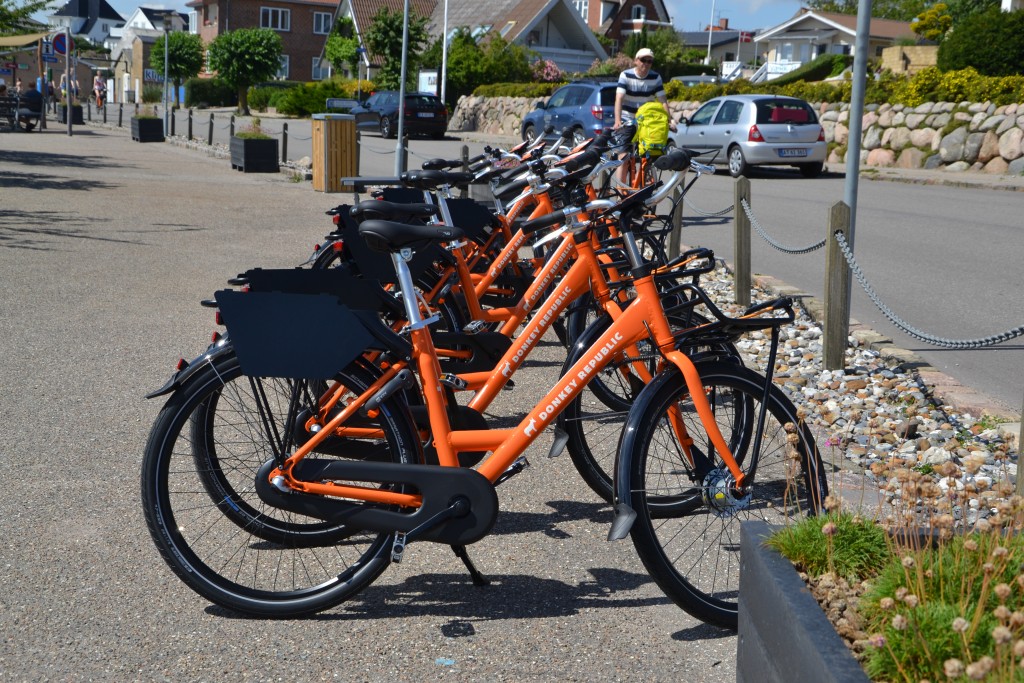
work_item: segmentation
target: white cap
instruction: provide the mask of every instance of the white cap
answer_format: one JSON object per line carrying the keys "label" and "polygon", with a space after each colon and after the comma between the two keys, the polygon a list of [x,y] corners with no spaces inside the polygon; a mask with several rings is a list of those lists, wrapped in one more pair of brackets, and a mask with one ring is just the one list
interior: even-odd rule
{"label": "white cap", "polygon": [[639,49],[635,56],[635,59],[639,59],[647,57],[652,59],[654,58],[654,54],[652,50],[646,47]]}

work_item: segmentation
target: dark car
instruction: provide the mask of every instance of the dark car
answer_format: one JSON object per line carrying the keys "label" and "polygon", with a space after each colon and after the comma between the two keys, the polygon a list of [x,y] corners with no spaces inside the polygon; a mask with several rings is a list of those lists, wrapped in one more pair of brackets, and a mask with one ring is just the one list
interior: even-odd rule
{"label": "dark car", "polygon": [[561,87],[554,92],[547,102],[537,102],[535,109],[525,116],[522,123],[521,133],[524,140],[532,140],[549,125],[554,127],[554,131],[548,138],[556,139],[567,126],[573,129],[573,144],[577,145],[586,139],[592,138],[606,128],[611,128],[614,124],[614,106],[617,81],[602,82],[592,81],[577,81]]}
{"label": "dark car", "polygon": [[[448,125],[448,113],[446,107],[435,94],[418,93],[406,93],[405,100],[404,132],[409,135],[427,135],[436,139],[443,139]],[[395,138],[398,132],[399,101],[400,93],[396,91],[381,91],[373,94],[364,102],[352,108],[350,112],[355,118],[357,129],[378,131],[383,138]]]}

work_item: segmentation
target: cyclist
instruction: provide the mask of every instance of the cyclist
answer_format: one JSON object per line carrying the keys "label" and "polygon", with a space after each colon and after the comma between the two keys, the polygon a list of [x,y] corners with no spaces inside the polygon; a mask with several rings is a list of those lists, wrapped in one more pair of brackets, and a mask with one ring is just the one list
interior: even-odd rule
{"label": "cyclist", "polygon": [[105,99],[106,83],[98,72],[94,78],[93,90],[94,92],[97,108],[102,108]]}
{"label": "cyclist", "polygon": [[[655,99],[661,103],[669,117],[669,130],[676,131],[676,125],[667,106],[667,99],[662,78],[652,67],[655,55],[651,49],[644,47],[636,52],[634,67],[620,73],[619,77],[614,109],[614,126],[617,142],[621,145],[630,144],[636,132],[635,115],[640,106]],[[616,178],[621,184],[626,182],[624,166],[620,166],[616,173]]]}

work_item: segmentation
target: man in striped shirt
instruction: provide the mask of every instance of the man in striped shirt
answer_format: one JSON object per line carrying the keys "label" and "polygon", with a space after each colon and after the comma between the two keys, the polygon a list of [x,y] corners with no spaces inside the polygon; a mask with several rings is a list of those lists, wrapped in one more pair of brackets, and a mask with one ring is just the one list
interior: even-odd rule
{"label": "man in striped shirt", "polygon": [[[622,129],[622,137],[627,136],[631,140],[635,131],[635,114],[640,106],[653,99],[659,100],[669,116],[669,126],[671,131],[676,131],[676,125],[667,106],[667,99],[661,76],[652,69],[655,54],[648,48],[642,48],[636,53],[634,67],[621,72],[619,77],[614,109],[615,122],[613,127],[617,130]],[[616,173],[618,180],[624,181],[622,175],[624,170],[621,166]]]}

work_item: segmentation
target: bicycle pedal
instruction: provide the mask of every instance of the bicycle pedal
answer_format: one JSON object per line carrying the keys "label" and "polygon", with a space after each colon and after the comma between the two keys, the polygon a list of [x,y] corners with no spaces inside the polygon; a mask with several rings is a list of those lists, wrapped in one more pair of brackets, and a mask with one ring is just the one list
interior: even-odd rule
{"label": "bicycle pedal", "polygon": [[484,321],[478,320],[474,320],[466,324],[463,328],[463,332],[470,334],[476,334],[480,332],[485,330],[487,325]]}
{"label": "bicycle pedal", "polygon": [[497,486],[523,471],[525,469],[531,465],[525,456],[519,456],[498,478],[495,482],[495,486]]}
{"label": "bicycle pedal", "polygon": [[444,373],[439,379],[440,383],[455,390],[464,390],[468,387],[468,383],[458,376],[451,373]]}

